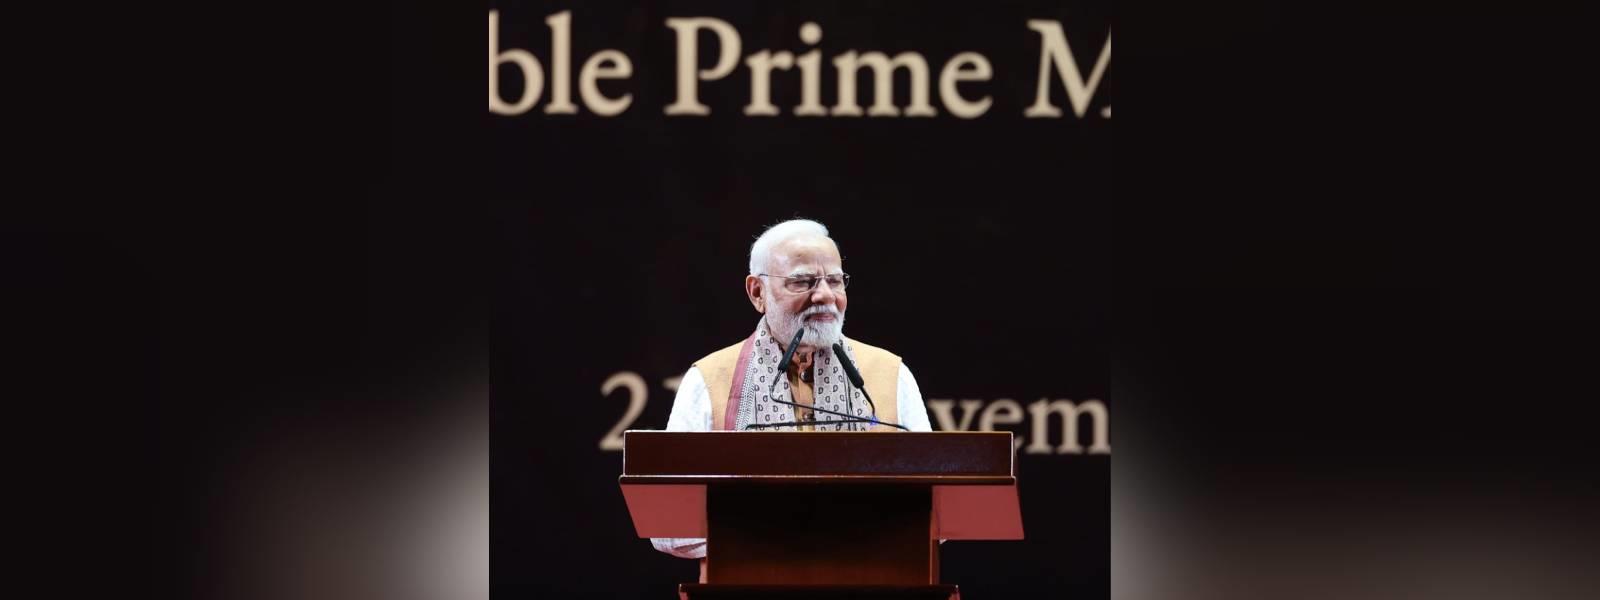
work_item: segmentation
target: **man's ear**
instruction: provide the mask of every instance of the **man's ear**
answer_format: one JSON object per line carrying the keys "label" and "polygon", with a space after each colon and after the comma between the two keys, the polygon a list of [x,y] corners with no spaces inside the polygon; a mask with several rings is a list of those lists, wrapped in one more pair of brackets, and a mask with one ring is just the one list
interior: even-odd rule
{"label": "man's ear", "polygon": [[765,304],[762,294],[765,293],[763,282],[760,277],[753,275],[747,275],[745,282],[745,290],[748,298],[758,313],[765,313]]}

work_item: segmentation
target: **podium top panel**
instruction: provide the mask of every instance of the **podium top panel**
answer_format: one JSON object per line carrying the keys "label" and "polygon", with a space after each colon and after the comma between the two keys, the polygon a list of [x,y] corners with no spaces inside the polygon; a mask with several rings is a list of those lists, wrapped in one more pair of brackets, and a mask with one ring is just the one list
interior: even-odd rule
{"label": "podium top panel", "polygon": [[997,484],[1014,482],[1012,434],[1008,432],[674,432],[637,430],[624,433],[623,479],[636,483],[680,483],[745,478],[769,480],[777,478],[919,482],[949,484]]}

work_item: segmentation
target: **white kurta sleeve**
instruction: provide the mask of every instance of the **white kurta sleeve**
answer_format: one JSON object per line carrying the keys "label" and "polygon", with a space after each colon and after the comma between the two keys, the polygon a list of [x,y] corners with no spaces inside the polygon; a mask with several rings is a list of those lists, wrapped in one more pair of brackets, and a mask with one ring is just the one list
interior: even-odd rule
{"label": "white kurta sleeve", "polygon": [[931,423],[919,388],[910,370],[902,363],[899,371],[897,385],[897,407],[899,423],[912,431],[931,431]]}

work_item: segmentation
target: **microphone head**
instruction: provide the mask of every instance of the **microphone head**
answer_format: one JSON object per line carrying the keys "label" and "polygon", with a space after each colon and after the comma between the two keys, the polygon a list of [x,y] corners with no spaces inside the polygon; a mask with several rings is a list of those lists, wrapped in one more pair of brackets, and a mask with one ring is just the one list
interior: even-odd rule
{"label": "microphone head", "polygon": [[841,343],[835,343],[832,347],[837,358],[853,385],[859,388],[865,388],[864,380],[856,368],[849,359]]}

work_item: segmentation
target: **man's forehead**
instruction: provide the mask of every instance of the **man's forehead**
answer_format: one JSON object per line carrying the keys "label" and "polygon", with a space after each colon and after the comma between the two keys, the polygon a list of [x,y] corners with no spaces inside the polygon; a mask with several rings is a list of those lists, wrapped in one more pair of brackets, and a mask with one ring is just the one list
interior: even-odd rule
{"label": "man's forehead", "polygon": [[826,237],[805,236],[787,240],[773,249],[773,259],[778,267],[794,272],[808,271],[820,266],[825,268],[839,265],[841,261],[835,244]]}

